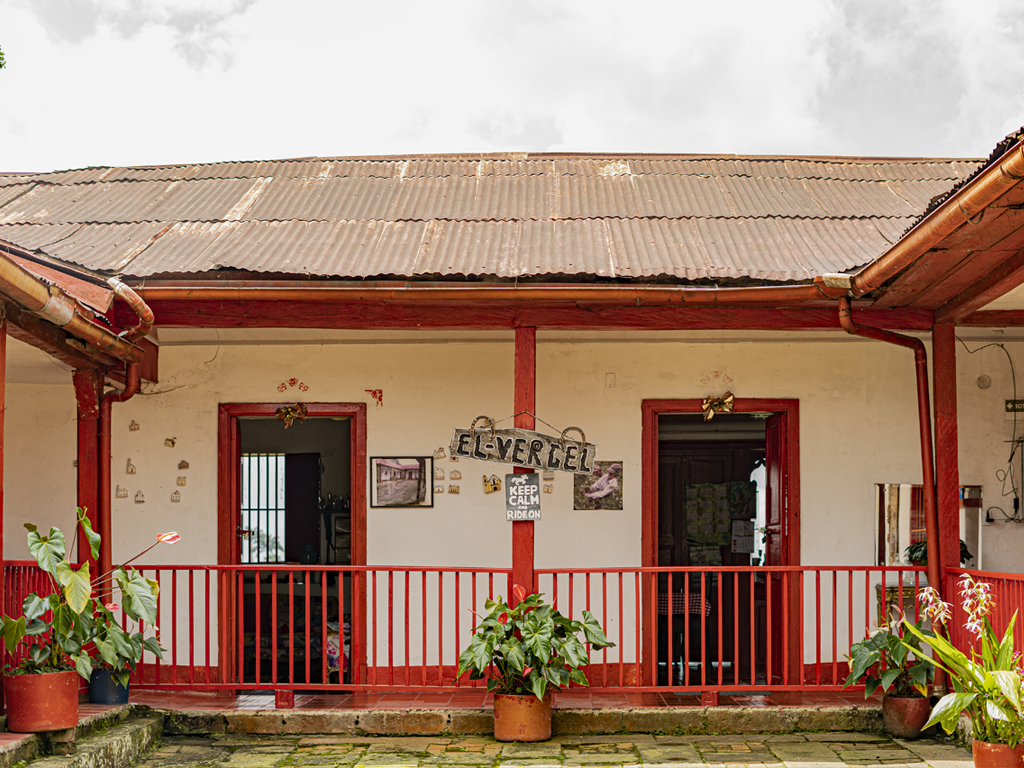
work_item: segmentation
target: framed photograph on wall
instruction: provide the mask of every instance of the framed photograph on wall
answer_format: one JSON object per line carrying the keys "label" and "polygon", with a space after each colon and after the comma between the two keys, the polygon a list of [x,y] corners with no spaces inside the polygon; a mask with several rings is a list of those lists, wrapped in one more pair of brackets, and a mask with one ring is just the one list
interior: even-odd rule
{"label": "framed photograph on wall", "polygon": [[394,507],[433,507],[433,458],[429,456],[422,457],[375,457],[370,459],[370,473],[371,507],[377,508]]}
{"label": "framed photograph on wall", "polygon": [[619,461],[595,461],[592,475],[574,474],[573,479],[574,485],[573,490],[574,510],[623,510],[622,487],[623,463]]}

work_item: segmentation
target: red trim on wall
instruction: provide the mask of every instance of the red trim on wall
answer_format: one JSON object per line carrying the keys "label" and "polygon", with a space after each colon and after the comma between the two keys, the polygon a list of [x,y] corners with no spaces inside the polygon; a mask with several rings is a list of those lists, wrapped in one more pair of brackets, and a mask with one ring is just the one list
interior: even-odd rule
{"label": "red trim on wall", "polygon": [[[239,522],[240,452],[238,418],[243,417],[273,417],[279,408],[293,403],[221,403],[218,414],[218,564],[227,565],[239,562],[239,546],[236,529]],[[366,497],[367,469],[366,426],[367,408],[365,403],[304,403],[309,417],[350,417],[350,479],[352,542],[352,565],[366,565]],[[234,609],[233,584],[221,584],[219,614],[221,618],[220,652],[222,680],[235,679],[233,668],[237,639],[229,635],[230,617]],[[353,633],[353,639],[363,636],[365,616],[365,583],[356,588]],[[365,667],[364,649],[354,642],[350,653],[357,666],[353,669],[358,676]]]}
{"label": "red trim on wall", "polygon": [[[654,399],[642,401],[642,492],[641,564],[645,567],[657,567],[658,525],[658,416],[662,414],[683,413],[699,413],[703,411],[701,399]],[[786,490],[786,541],[787,565],[800,565],[800,488],[799,449],[799,399],[735,398],[733,411],[739,413],[786,413],[788,480]],[[651,665],[654,657],[654,627],[648,627],[648,610],[643,610],[644,621],[642,644],[642,674],[645,681],[652,677]],[[650,605],[650,587],[646,580],[643,586],[644,605]]]}

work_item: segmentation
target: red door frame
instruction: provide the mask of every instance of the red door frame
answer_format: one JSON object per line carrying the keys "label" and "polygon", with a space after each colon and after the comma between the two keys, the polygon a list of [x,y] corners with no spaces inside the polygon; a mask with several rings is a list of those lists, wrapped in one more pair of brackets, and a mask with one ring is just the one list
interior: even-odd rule
{"label": "red door frame", "polygon": [[[653,399],[642,401],[642,512],[641,551],[643,567],[657,567],[658,531],[659,446],[658,416],[662,414],[703,413],[702,399]],[[788,481],[785,488],[786,508],[784,555],[787,565],[800,565],[800,481],[799,458],[799,399],[735,398],[732,412],[741,413],[784,413],[786,417],[787,450],[786,455]],[[648,626],[647,616],[653,617],[654,612],[646,607],[651,599],[650,589],[645,579],[644,588],[642,675],[643,680],[651,679],[656,628]]]}
{"label": "red door frame", "polygon": [[[274,417],[279,408],[294,403],[221,403],[218,415],[218,565],[236,565],[240,559],[237,531],[238,524],[240,477],[238,434],[238,419],[244,417]],[[351,417],[350,440],[351,542],[351,565],[366,565],[366,484],[367,472],[366,421],[367,409],[365,403],[304,403],[309,417]],[[229,633],[231,611],[235,604],[231,580],[221,579],[219,595],[220,638],[219,665],[222,682],[234,678],[234,659],[232,654],[238,645]],[[364,649],[354,640],[363,636],[364,609],[353,612],[356,617],[353,628],[352,669],[361,671],[365,665],[361,653]],[[361,590],[352,599],[362,603],[365,597]]]}

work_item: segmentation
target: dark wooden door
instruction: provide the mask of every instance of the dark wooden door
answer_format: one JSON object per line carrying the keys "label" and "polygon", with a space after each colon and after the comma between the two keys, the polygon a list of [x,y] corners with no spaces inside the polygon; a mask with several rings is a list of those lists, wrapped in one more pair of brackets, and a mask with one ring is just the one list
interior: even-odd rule
{"label": "dark wooden door", "polygon": [[291,562],[299,562],[306,547],[311,547],[319,563],[321,547],[321,516],[319,510],[321,491],[321,461],[319,453],[289,453],[285,457],[285,560]]}
{"label": "dark wooden door", "polygon": [[[659,447],[659,566],[691,566],[687,536],[685,489],[687,485],[727,483],[733,481],[748,481],[755,467],[765,456],[765,444],[756,440],[704,442],[662,442]],[[750,580],[742,579],[734,583],[734,573],[713,573],[713,566],[704,571],[704,592],[712,611],[702,622],[699,614],[674,614],[671,624],[672,658],[695,662],[701,658],[702,646],[710,663],[691,675],[687,669],[681,673],[686,684],[700,683],[702,673],[707,683],[717,683],[719,672],[725,685],[736,681],[736,664],[741,680],[749,680],[750,642]],[[750,565],[750,554],[732,553],[730,544],[721,547],[722,565]],[[682,592],[688,588],[684,577],[677,573],[670,581],[666,576],[659,580],[658,591]],[[669,621],[660,615],[659,659],[665,661],[668,655]],[[691,572],[688,586],[691,593],[701,593],[701,574]],[[668,665],[664,663],[659,670],[663,678]],[[729,663],[724,668],[718,661]]]}

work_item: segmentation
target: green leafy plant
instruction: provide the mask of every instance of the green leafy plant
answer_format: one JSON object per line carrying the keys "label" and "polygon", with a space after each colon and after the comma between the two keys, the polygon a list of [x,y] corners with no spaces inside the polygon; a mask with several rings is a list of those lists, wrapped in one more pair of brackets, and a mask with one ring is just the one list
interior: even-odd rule
{"label": "green leafy plant", "polygon": [[[1013,747],[1024,741],[1024,696],[1021,654],[1014,649],[1013,631],[1017,616],[1016,611],[1001,639],[996,635],[988,616],[994,604],[989,583],[975,582],[970,575],[964,574],[959,583],[964,611],[968,617],[965,627],[978,641],[980,652],[972,647],[968,656],[938,633],[927,636],[914,625],[904,622],[905,629],[932,648],[935,658],[930,662],[946,672],[955,690],[943,696],[934,707],[926,727],[939,723],[948,734],[955,731],[961,712],[968,712],[972,722],[974,738],[992,743],[1004,743]],[[926,613],[934,622],[945,625],[951,617],[951,605],[942,601],[935,589],[927,588],[920,597]]]}
{"label": "green leafy plant", "polygon": [[502,694],[533,694],[542,700],[549,688],[561,688],[573,683],[583,686],[590,685],[582,668],[590,664],[587,644],[596,649],[613,647],[595,617],[587,610],[582,611],[583,621],[570,620],[544,602],[540,593],[527,596],[524,587],[515,584],[512,591],[519,602],[513,609],[500,598],[486,601],[487,614],[478,622],[469,646],[460,654],[457,676],[461,677],[468,672],[470,679],[487,679],[487,690]]}
{"label": "green leafy plant", "polygon": [[[927,696],[929,683],[934,679],[934,667],[927,661],[918,636],[904,633],[901,621],[891,621],[886,628],[878,628],[866,638],[852,646],[849,662],[850,673],[843,686],[845,688],[863,681],[865,685],[865,698],[871,697],[880,687],[886,695],[902,698],[919,698]],[[912,625],[924,636],[931,636],[931,632],[923,629],[925,618]]]}
{"label": "green leafy plant", "polygon": [[[919,562],[923,565],[927,565],[927,542],[922,540],[911,544],[906,547],[904,553],[907,561],[913,563]],[[974,557],[964,541],[960,539],[960,565],[964,564]]]}
{"label": "green leafy plant", "polygon": [[[43,536],[33,524],[26,524],[29,551],[41,569],[49,575],[52,591],[44,596],[32,592],[24,599],[21,616],[2,616],[3,642],[11,655],[21,643],[24,652],[21,663],[9,669],[7,674],[40,674],[74,669],[86,680],[90,680],[95,663],[91,652],[98,657],[96,663],[113,671],[114,677],[125,686],[146,649],[162,659],[162,650],[156,637],[144,637],[142,630],[132,633],[122,628],[115,615],[122,607],[113,601],[105,604],[93,592],[117,587],[121,595],[125,614],[134,621],[143,621],[154,629],[159,585],[127,565],[161,543],[176,543],[180,538],[176,533],[158,534],[156,542],[133,559],[92,580],[88,561],[77,568],[67,560],[68,547],[63,533],[55,527]],[[77,509],[77,523],[90,547],[93,560],[99,557],[100,537],[93,529],[84,510]]]}

